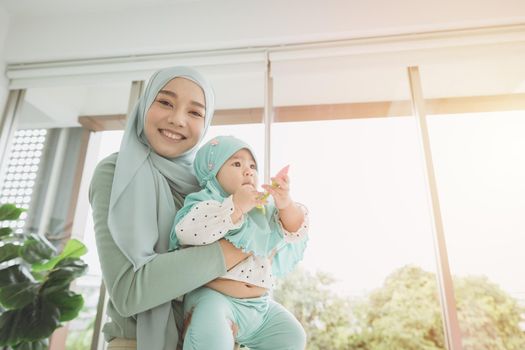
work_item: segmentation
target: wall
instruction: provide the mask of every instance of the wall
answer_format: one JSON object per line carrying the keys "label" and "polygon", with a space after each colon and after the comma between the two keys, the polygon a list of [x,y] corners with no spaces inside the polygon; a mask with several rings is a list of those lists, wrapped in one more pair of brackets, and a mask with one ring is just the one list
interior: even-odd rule
{"label": "wall", "polygon": [[5,75],[5,70],[6,66],[5,59],[5,44],[8,33],[9,24],[10,20],[9,15],[4,9],[0,7],[0,113],[2,113],[4,109],[7,96],[7,91],[8,81]]}
{"label": "wall", "polygon": [[257,1],[235,0],[213,1],[203,0],[147,7],[82,13],[61,13],[58,8],[55,14],[13,16],[6,45],[6,61],[12,63],[122,56],[164,52],[176,52],[265,45],[277,45],[290,43],[389,35],[394,34],[465,28],[525,22],[525,1],[519,0],[490,1],[486,0],[438,1],[402,0],[398,1],[382,0],[359,1],[353,0],[277,0]]}

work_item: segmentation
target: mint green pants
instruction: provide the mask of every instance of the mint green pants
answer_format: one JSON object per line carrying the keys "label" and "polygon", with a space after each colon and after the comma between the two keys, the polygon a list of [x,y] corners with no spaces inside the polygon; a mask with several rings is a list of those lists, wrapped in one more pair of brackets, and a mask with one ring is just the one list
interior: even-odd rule
{"label": "mint green pants", "polygon": [[[183,350],[233,350],[235,342],[246,346],[253,350],[304,350],[306,343],[306,335],[301,325],[294,316],[281,305],[272,300],[268,295],[256,298],[242,299],[230,297],[208,288],[202,287],[186,295],[184,299],[184,314],[187,315],[192,312],[191,320],[186,332]],[[239,327],[235,340],[232,334],[232,322]]]}

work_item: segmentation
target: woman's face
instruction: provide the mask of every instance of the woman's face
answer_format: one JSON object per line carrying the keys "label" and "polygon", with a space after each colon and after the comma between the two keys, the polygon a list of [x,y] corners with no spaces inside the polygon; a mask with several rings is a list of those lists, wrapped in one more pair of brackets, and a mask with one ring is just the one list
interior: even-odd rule
{"label": "woman's face", "polygon": [[205,125],[205,100],[204,93],[200,86],[190,80],[183,78],[174,78],[165,85],[158,93],[146,114],[144,130],[147,139],[152,148],[157,154],[166,158],[175,158],[195,146],[200,139]]}

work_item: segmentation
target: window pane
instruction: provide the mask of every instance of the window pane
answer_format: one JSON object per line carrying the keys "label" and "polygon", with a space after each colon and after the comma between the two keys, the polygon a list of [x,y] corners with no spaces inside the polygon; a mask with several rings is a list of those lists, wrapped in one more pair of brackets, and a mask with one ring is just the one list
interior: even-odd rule
{"label": "window pane", "polygon": [[420,66],[423,92],[434,115],[429,116],[429,131],[451,271],[453,275],[459,321],[464,349],[524,349],[525,344],[525,261],[523,250],[525,243],[524,229],[525,195],[525,137],[525,72],[523,43],[503,42],[496,46],[487,46],[450,48],[447,53],[448,59],[429,61]]}
{"label": "window pane", "polygon": [[[415,121],[406,107],[409,97],[406,67],[396,66],[380,57],[372,55],[348,58],[324,59],[276,64],[274,75],[277,122],[272,127],[271,174],[290,163],[291,192],[293,199],[307,205],[310,211],[310,240],[301,269],[284,281],[276,291],[276,297],[295,313],[306,328],[309,339],[309,349],[326,348],[334,349],[365,348],[403,349],[444,348],[442,324],[435,275],[435,262],[420,148]],[[324,120],[287,122],[287,120],[306,120],[305,115],[313,115]],[[294,289],[302,291],[292,295]]]}
{"label": "window pane", "polygon": [[[45,147],[48,134],[48,130],[44,129],[20,129],[15,131],[5,169],[2,169],[5,173],[3,181],[0,185],[0,206],[7,203],[14,204],[20,208],[29,209],[33,205],[33,195],[38,179],[41,161],[43,157],[43,151]],[[10,227],[17,233],[22,233],[27,223],[28,215],[27,211],[21,214],[18,220],[14,221],[3,221],[0,225],[3,227]]]}
{"label": "window pane", "polygon": [[[89,205],[86,207],[87,213],[82,242],[86,245],[88,250],[87,254],[82,257],[89,267],[87,274],[81,277],[76,280],[76,289],[80,291],[84,298],[84,308],[78,317],[70,322],[67,343],[67,348],[78,349],[89,349],[91,343],[95,319],[99,297],[100,286],[102,281],[102,275],[98,257],[91,207]],[[123,131],[106,131],[99,134],[100,140],[96,157],[96,163],[113,153],[118,152],[123,133]]]}
{"label": "window pane", "polygon": [[525,257],[522,250],[525,245],[525,181],[525,137],[525,111],[446,116],[435,116],[430,118],[431,139],[451,269],[454,276],[459,318],[465,349],[521,349],[525,347],[525,324],[524,320],[525,292]]}

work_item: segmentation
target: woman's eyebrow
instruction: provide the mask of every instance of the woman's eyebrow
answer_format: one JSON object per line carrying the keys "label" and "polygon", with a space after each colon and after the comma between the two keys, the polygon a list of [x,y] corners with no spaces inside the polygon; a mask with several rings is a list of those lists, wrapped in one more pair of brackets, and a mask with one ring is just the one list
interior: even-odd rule
{"label": "woman's eyebrow", "polygon": [[[177,98],[178,96],[175,92],[168,90],[160,90],[159,93],[162,93],[174,97],[172,98]],[[196,101],[192,100],[190,103],[198,107],[205,109],[205,106],[202,104]]]}

